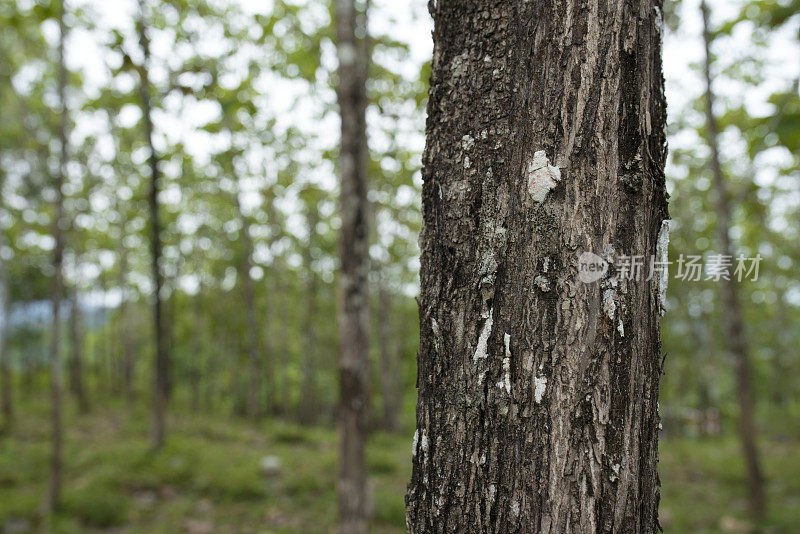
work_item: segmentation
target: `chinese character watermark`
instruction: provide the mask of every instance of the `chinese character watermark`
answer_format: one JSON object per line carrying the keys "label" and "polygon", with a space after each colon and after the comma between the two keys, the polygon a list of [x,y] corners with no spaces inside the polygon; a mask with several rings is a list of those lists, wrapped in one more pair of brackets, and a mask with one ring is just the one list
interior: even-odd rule
{"label": "chinese character watermark", "polygon": [[591,252],[582,252],[578,259],[578,275],[580,280],[586,283],[598,281],[606,275],[612,264],[614,269],[610,277],[619,280],[650,281],[656,276],[660,279],[669,278],[669,266],[675,264],[674,279],[693,282],[729,280],[733,279],[739,282],[749,280],[754,282],[758,280],[760,263],[762,259],[760,253],[753,257],[713,254],[706,256],[680,254],[676,261],[670,261],[665,258],[654,255],[647,258],[643,255],[617,255],[611,264],[603,258]]}

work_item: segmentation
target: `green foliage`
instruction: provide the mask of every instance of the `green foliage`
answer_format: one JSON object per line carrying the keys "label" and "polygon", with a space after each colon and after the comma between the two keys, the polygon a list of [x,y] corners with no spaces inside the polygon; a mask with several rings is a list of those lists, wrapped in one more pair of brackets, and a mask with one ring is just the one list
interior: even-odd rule
{"label": "green foliage", "polygon": [[64,496],[62,508],[63,512],[81,520],[87,527],[106,528],[118,526],[125,524],[127,520],[127,511],[129,504],[129,499],[125,496],[118,493],[109,488],[100,486],[96,486],[79,489],[69,489]]}
{"label": "green foliage", "polygon": [[[324,532],[335,526],[336,431],[326,428],[304,428],[303,442],[285,442],[280,439],[289,424],[269,418],[259,428],[221,415],[207,414],[199,418],[183,412],[172,413],[173,436],[164,450],[154,455],[149,449],[148,428],[143,412],[117,421],[118,408],[114,407],[80,418],[68,416],[64,504],[51,522],[50,532],[74,532],[123,526],[130,533],[186,531],[193,520],[212,525],[214,531],[241,532],[262,528],[277,532]],[[718,438],[661,440],[660,473],[662,484],[661,521],[667,531],[713,533],[727,532],[731,525],[747,525],[743,467],[734,435]],[[47,485],[47,469],[29,466],[45,466],[48,452],[48,433],[35,431],[46,423],[46,412],[23,406],[31,415],[0,442],[0,522],[26,520],[30,526],[45,528],[39,513],[42,493]],[[379,432],[372,435],[368,445],[368,467],[373,506],[372,529],[376,532],[404,532],[403,496],[410,471],[410,432],[396,435]],[[779,439],[768,436],[762,443],[771,505],[767,525],[771,532],[791,532],[797,520],[797,496],[800,492],[800,453],[794,445],[797,436]],[[259,467],[263,456],[279,457],[279,468],[267,474]]]}
{"label": "green foliage", "polygon": [[[336,81],[333,3],[274,1],[249,11],[235,1],[152,0],[144,4],[154,56],[143,66],[133,23],[106,20],[99,5],[67,2],[72,46],[97,45],[70,55],[69,88],[70,162],[64,195],[68,221],[65,280],[86,307],[83,358],[86,389],[101,413],[74,420],[69,399],[65,505],[50,526],[56,532],[78,532],[130,523],[132,532],[185,530],[187,518],[212,519],[222,532],[256,525],[276,532],[325,531],[335,518],[336,435],[328,428],[294,426],[305,393],[311,392],[317,423],[331,424],[337,400],[336,276],[338,235]],[[800,100],[796,80],[783,79],[767,53],[788,40],[796,44],[798,0],[739,1],[730,20],[714,20],[715,83],[721,90],[717,107],[723,139],[723,164],[735,210],[731,234],[738,252],[763,255],[760,280],[740,285],[748,337],[753,355],[759,422],[775,439],[765,443],[774,531],[789,531],[797,501],[800,458],[782,440],[797,442],[800,416],[798,302],[798,169],[800,165]],[[400,436],[375,433],[368,452],[377,533],[401,530],[414,411],[418,311],[413,297],[417,285],[421,153],[431,61],[413,61],[411,37],[392,33],[371,35],[368,92],[372,284],[390,291],[389,349],[397,360],[393,375],[401,395]],[[12,308],[20,310],[51,298],[52,202],[60,105],[52,96],[57,78],[53,24],[57,1],[0,1],[0,273]],[[736,521],[744,517],[741,461],[731,440],[688,440],[698,429],[685,421],[687,411],[719,409],[724,433],[736,425],[736,389],[722,331],[718,283],[670,281],[669,311],[661,323],[667,370],[662,382],[664,523],[679,532],[719,532],[722,511]],[[44,319],[14,326],[7,339],[16,396],[24,405],[10,434],[0,435],[0,520],[20,517],[43,529],[39,508],[47,474],[47,331]],[[681,80],[668,80],[687,104],[670,107],[671,261],[682,255],[714,253],[717,229],[702,102],[696,69]],[[150,69],[162,195],[166,322],[171,351],[171,407],[179,413],[166,448],[153,455],[147,437],[153,352],[151,305],[147,162],[137,75]],[[246,277],[253,277],[259,362],[261,422],[249,426],[238,419],[246,407],[247,325],[243,294]],[[671,39],[696,39],[681,22],[695,6],[678,0],[666,3],[662,15]],[[372,341],[372,424],[381,424],[380,349]],[[121,363],[129,351],[134,360],[134,405],[124,405]],[[280,473],[268,478],[259,469],[263,455],[281,458]],[[744,52],[734,47],[744,33],[752,42]],[[251,257],[243,243],[247,226],[252,243]],[[384,17],[386,6],[374,5],[375,17]],[[371,291],[373,311],[382,305]]]}

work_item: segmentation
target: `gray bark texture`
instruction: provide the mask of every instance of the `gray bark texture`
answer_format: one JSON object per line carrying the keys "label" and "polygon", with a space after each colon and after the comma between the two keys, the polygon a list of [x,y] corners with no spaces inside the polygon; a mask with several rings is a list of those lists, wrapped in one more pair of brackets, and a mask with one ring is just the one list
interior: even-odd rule
{"label": "gray bark texture", "polygon": [[338,329],[340,346],[339,363],[339,403],[338,407],[339,461],[338,497],[339,501],[339,531],[343,534],[366,534],[368,528],[365,447],[368,427],[369,378],[368,303],[369,244],[367,186],[366,95],[366,80],[368,60],[366,38],[357,38],[357,30],[366,31],[366,10],[359,13],[353,0],[337,0],[336,7],[337,50],[339,59],[338,78],[338,97],[341,119],[341,142],[339,160],[341,187],[340,209],[341,213]]}
{"label": "gray bark texture", "polygon": [[[413,472],[406,499],[408,532],[531,532],[560,534],[568,532],[652,533],[658,530],[659,481],[656,468],[659,421],[657,402],[662,359],[658,324],[662,304],[658,277],[619,278],[621,255],[654,256],[667,212],[665,181],[665,107],[661,61],[661,2],[657,0],[519,1],[441,1],[428,4],[434,19],[434,49],[423,168],[423,213],[418,374],[417,429],[413,445]],[[578,277],[578,256],[586,250],[604,256],[610,268],[599,280],[587,284]]]}

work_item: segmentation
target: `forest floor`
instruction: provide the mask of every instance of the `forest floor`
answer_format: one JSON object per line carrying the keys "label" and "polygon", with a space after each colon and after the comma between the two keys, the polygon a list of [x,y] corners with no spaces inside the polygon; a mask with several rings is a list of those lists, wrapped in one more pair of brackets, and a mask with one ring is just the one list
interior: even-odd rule
{"label": "forest floor", "polygon": [[[44,408],[20,415],[12,433],[0,436],[0,532],[26,532],[67,533],[92,532],[196,534],[233,533],[334,532],[335,516],[336,434],[333,429],[301,427],[272,419],[256,425],[224,416],[171,414],[167,446],[157,454],[150,453],[146,412],[125,416],[125,409],[107,409],[83,416],[69,415],[66,426],[65,473],[62,509],[46,520],[38,513],[47,482],[49,425]],[[662,440],[660,470],[662,485],[661,523],[667,533],[748,532],[742,464],[734,438]],[[402,532],[404,528],[404,493],[410,470],[411,438],[406,435],[372,434],[367,452],[373,501],[372,533]],[[762,447],[767,478],[770,512],[766,533],[794,533],[800,520],[800,448],[790,442],[768,441]]]}

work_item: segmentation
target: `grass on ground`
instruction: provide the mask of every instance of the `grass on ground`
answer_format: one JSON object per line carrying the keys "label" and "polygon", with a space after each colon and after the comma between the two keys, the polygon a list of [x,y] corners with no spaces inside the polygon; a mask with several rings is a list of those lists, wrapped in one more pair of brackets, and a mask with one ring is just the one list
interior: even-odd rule
{"label": "grass on ground", "polygon": [[[160,453],[150,453],[146,412],[126,416],[125,409],[100,411],[81,417],[70,415],[67,422],[63,502],[57,513],[46,519],[39,513],[47,481],[49,425],[44,408],[20,414],[13,432],[0,437],[0,531],[9,532],[81,533],[86,532],[162,533],[335,532],[336,433],[331,429],[301,427],[274,419],[255,425],[228,417],[171,414],[168,443]],[[734,438],[710,440],[688,439],[662,441],[660,471],[662,486],[661,522],[667,533],[713,533],[747,531],[743,467]],[[372,492],[372,533],[396,533],[404,531],[404,493],[410,470],[410,436],[379,433],[371,435],[368,451],[369,482]],[[795,443],[771,441],[762,445],[765,472],[769,480],[769,520],[765,533],[793,533],[800,522],[800,450]]]}

